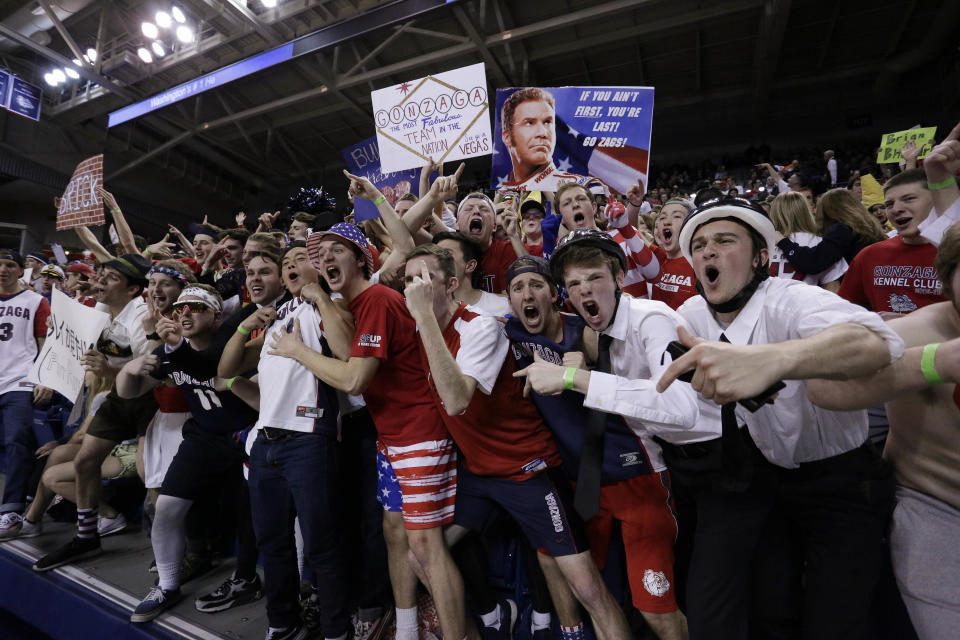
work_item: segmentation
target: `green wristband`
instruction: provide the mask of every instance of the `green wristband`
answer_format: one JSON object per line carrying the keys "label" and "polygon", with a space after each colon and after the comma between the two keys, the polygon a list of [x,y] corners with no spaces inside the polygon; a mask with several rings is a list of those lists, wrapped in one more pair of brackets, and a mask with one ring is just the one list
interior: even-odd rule
{"label": "green wristband", "polygon": [[940,343],[930,343],[924,346],[921,358],[921,371],[927,381],[932,384],[941,384],[945,382],[935,368],[935,355]]}
{"label": "green wristband", "polygon": [[226,381],[226,386],[227,390],[231,390],[232,386],[232,385],[237,378],[238,377],[232,377]]}
{"label": "green wristband", "polygon": [[573,367],[567,367],[564,372],[563,378],[564,382],[564,388],[567,390],[574,390],[575,377],[577,369]]}
{"label": "green wristband", "polygon": [[951,177],[940,182],[934,183],[927,182],[928,190],[940,190],[945,189],[956,183],[955,177]]}
{"label": "green wristband", "polygon": [[251,331],[246,329],[241,325],[238,325],[236,331],[241,334],[245,336],[249,336],[251,333]]}
{"label": "green wristband", "polygon": [[386,201],[386,197],[382,195],[379,196],[379,197],[374,200],[374,204],[378,206],[384,202]]}
{"label": "green wristband", "polygon": [[122,213],[120,208],[111,208],[110,210],[112,214],[120,214]]}

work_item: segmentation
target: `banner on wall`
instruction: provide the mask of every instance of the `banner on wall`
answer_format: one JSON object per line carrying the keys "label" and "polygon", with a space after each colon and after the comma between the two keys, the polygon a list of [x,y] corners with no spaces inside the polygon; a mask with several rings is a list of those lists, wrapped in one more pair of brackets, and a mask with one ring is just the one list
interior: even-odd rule
{"label": "banner on wall", "polygon": [[564,182],[602,183],[613,192],[624,193],[639,180],[647,182],[655,89],[651,87],[560,87],[546,88],[528,87],[498,89],[495,104],[494,144],[491,177],[491,188],[554,191]]}

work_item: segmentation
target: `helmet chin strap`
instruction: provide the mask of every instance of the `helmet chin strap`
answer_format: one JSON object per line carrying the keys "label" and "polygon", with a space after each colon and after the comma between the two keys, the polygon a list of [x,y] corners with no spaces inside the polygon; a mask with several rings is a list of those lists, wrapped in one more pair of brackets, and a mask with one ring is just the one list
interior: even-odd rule
{"label": "helmet chin strap", "polygon": [[712,303],[705,294],[700,280],[698,278],[695,283],[695,288],[710,308],[716,313],[728,313],[739,310],[744,307],[755,292],[761,282],[769,277],[769,264],[760,264],[754,270],[753,276],[749,282],[736,294],[728,300],[722,303]]}

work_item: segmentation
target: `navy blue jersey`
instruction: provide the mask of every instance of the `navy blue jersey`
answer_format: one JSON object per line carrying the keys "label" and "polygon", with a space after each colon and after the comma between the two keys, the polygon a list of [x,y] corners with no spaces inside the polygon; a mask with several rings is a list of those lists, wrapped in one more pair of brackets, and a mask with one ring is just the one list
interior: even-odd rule
{"label": "navy blue jersey", "polygon": [[[564,468],[571,479],[576,480],[589,409],[583,406],[584,396],[573,391],[566,391],[558,395],[541,395],[531,390],[530,396],[553,434],[563,461]],[[609,414],[604,439],[604,453],[601,480],[605,485],[652,472],[652,467],[641,441],[620,416]],[[564,313],[563,342],[559,345],[545,336],[529,334],[519,319],[510,317],[506,325],[506,331],[511,343],[511,353],[519,370],[532,364],[534,351],[546,361],[561,365],[564,353],[583,350],[582,339],[585,323],[579,316]]]}
{"label": "navy blue jersey", "polygon": [[[160,358],[160,366],[151,376],[161,380],[169,378],[181,389],[191,411],[193,421],[203,431],[220,434],[230,434],[252,425],[257,420],[257,412],[231,392],[227,390],[220,392],[215,391],[212,377],[203,380],[195,378],[173,363],[162,345],[152,352]],[[192,349],[185,342],[179,349]]]}

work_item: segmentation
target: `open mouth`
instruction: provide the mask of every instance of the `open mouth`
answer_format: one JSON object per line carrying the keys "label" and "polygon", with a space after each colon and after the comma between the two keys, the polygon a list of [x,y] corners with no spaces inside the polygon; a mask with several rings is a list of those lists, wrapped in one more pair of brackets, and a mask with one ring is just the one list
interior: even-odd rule
{"label": "open mouth", "polygon": [[184,318],[182,319],[181,320],[181,328],[185,330],[189,330],[193,328],[193,324],[192,320],[189,320]]}
{"label": "open mouth", "polygon": [[296,271],[291,271],[287,273],[287,277],[290,282],[294,282],[298,279],[299,275]]}
{"label": "open mouth", "polygon": [[528,305],[523,308],[523,313],[524,319],[528,325],[533,325],[537,324],[540,318],[540,311],[536,306]]}
{"label": "open mouth", "polygon": [[259,297],[263,292],[265,288],[261,285],[254,285],[250,287],[250,293],[252,297]]}
{"label": "open mouth", "polygon": [[588,301],[583,303],[584,309],[587,315],[591,318],[597,318],[599,315],[599,305],[594,301]]}
{"label": "open mouth", "polygon": [[668,228],[664,228],[662,232],[663,237],[665,241],[667,241],[671,240],[673,236],[673,232],[672,229]]}
{"label": "open mouth", "polygon": [[707,281],[711,284],[715,282],[719,276],[719,271],[716,267],[710,266],[705,269],[705,274]]}
{"label": "open mouth", "polygon": [[341,274],[340,270],[336,267],[332,266],[327,268],[324,274],[327,280],[328,284],[333,284],[339,281]]}
{"label": "open mouth", "polygon": [[575,224],[579,226],[580,225],[585,221],[585,217],[583,213],[579,212],[578,212],[574,214],[573,219]]}
{"label": "open mouth", "polygon": [[478,234],[482,232],[483,228],[483,224],[482,220],[478,218],[475,218],[470,221],[468,229],[471,234]]}
{"label": "open mouth", "polygon": [[165,305],[167,301],[167,296],[160,296],[156,295],[152,297],[155,305],[161,307]]}
{"label": "open mouth", "polygon": [[900,227],[905,226],[911,222],[912,218],[913,217],[900,217],[902,218],[897,218],[895,221],[896,226]]}

